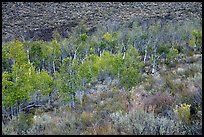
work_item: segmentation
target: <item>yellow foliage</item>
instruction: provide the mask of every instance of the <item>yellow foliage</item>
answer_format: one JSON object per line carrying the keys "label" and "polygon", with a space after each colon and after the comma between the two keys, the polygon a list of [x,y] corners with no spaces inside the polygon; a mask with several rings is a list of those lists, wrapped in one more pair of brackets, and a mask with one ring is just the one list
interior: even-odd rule
{"label": "yellow foliage", "polygon": [[112,37],[110,33],[108,32],[104,34],[103,37],[106,41],[111,41]]}
{"label": "yellow foliage", "polygon": [[189,40],[189,45],[192,47],[194,47],[195,41],[194,37],[193,39]]}
{"label": "yellow foliage", "polygon": [[190,121],[190,106],[192,106],[185,103],[183,104],[181,104],[181,106],[176,105],[176,108],[174,109],[174,113],[178,114],[180,120],[182,120],[184,122],[189,123]]}

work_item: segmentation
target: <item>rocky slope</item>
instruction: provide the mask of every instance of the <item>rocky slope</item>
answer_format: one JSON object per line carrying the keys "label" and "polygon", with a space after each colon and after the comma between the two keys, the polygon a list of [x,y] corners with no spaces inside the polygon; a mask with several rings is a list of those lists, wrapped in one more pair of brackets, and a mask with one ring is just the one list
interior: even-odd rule
{"label": "rocky slope", "polygon": [[80,21],[83,20],[91,26],[100,22],[103,22],[109,19],[113,21],[118,21],[122,23],[130,20],[135,17],[149,17],[158,16],[167,18],[180,20],[192,18],[202,18],[202,2],[165,2],[102,2],[85,2],[81,3],[77,2],[38,2],[2,2],[2,37],[3,41],[9,41],[16,37],[18,38],[24,35],[27,40],[38,34],[37,39],[49,40],[51,37],[52,31],[57,28],[61,32],[70,31],[73,27],[77,26]]}

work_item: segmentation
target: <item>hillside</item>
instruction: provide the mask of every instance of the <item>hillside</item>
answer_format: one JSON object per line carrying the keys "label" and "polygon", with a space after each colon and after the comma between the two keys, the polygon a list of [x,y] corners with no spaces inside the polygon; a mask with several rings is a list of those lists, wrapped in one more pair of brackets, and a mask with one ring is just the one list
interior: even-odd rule
{"label": "hillside", "polygon": [[56,2],[31,2],[33,3],[25,2],[27,3],[19,2],[2,2],[2,27],[3,41],[8,41],[13,39],[16,37],[22,39],[23,36],[26,39],[32,39],[35,35],[35,39],[51,40],[52,36],[52,31],[57,29],[59,33],[65,37],[67,37],[67,33],[79,24],[81,20],[84,20],[91,30],[95,25],[99,23],[103,23],[109,19],[113,22],[114,21],[121,23],[130,22],[133,18],[138,17],[146,18],[158,16],[158,17],[177,20],[186,20],[192,18],[202,18],[202,2],[172,2],[168,3],[162,2],[94,2],[82,2],[84,3],[66,2],[62,3]]}
{"label": "hillside", "polygon": [[[178,14],[175,11],[168,15],[164,15],[151,17],[136,17],[124,22],[115,21],[111,18],[107,20],[103,18],[101,23],[96,23],[92,30],[88,21],[78,21],[79,24],[74,27],[68,32],[66,37],[62,35],[58,25],[58,30],[53,29],[53,32],[46,33],[45,28],[39,36],[39,29],[32,33],[24,33],[21,38],[11,39],[2,44],[2,134],[7,135],[76,135],[177,135],[202,135],[202,18],[193,16],[183,19],[178,19],[179,16],[172,16]],[[12,3],[4,3],[4,7],[19,11],[16,7],[38,5],[37,9],[41,7],[38,3],[15,3],[12,8]],[[82,5],[93,10],[93,7],[89,7],[90,4],[102,6],[104,4],[126,6],[131,9],[131,3],[89,3]],[[60,4],[70,4],[78,9],[81,4],[71,3],[50,3],[56,5],[50,9],[50,13]],[[164,3],[158,7],[157,3],[151,3],[151,8],[162,9],[165,4],[181,6],[174,3]],[[28,12],[31,9],[23,8],[20,12],[25,13],[23,10]],[[140,6],[149,4],[147,3],[135,3]],[[16,27],[10,31],[16,31],[20,28]],[[197,3],[186,3],[186,5],[192,5]],[[7,34],[6,27],[2,30]],[[35,24],[35,21],[30,21],[30,24]],[[49,39],[43,40],[44,35]],[[194,13],[199,16],[200,11]],[[65,30],[63,24],[61,30]],[[44,3],[46,8],[48,3]],[[26,28],[26,24],[22,25]]]}

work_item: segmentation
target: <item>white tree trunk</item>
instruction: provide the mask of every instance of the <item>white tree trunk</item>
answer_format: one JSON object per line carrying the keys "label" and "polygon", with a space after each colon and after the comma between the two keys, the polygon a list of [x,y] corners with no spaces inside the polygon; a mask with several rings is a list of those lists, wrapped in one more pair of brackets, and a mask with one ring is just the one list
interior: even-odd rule
{"label": "white tree trunk", "polygon": [[28,48],[26,51],[27,53],[28,63],[30,64],[29,52]]}
{"label": "white tree trunk", "polygon": [[153,47],[154,51],[153,56],[153,62],[152,73],[153,75],[156,71],[156,46]]}
{"label": "white tree trunk", "polygon": [[78,58],[77,57],[77,50],[80,48],[78,47],[75,51],[74,55],[74,59]]}
{"label": "white tree trunk", "polygon": [[147,45],[145,49],[145,50],[144,63],[145,64],[146,63],[147,53]]}
{"label": "white tree trunk", "polygon": [[99,51],[100,53],[100,59],[102,55],[102,54],[101,50]]}
{"label": "white tree trunk", "polygon": [[55,63],[53,59],[53,68],[55,74]]}
{"label": "white tree trunk", "polygon": [[194,53],[196,50],[196,42],[194,45]]}
{"label": "white tree trunk", "polygon": [[126,52],[124,52],[122,60],[123,59],[124,61],[125,57]]}
{"label": "white tree trunk", "polygon": [[152,73],[153,75],[156,71],[156,58],[154,57],[153,65],[152,69]]}

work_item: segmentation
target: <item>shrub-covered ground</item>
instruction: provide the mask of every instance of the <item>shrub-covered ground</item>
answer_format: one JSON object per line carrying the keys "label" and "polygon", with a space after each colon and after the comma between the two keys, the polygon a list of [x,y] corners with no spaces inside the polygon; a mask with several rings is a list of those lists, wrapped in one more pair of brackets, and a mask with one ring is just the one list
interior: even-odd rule
{"label": "shrub-covered ground", "polygon": [[86,24],[76,27],[74,31],[69,34],[69,38],[64,39],[57,33],[53,33],[54,38],[51,42],[39,41],[21,41],[17,40],[6,43],[2,47],[2,134],[33,134],[37,135],[46,134],[76,134],[80,135],[93,134],[113,134],[118,135],[122,134],[126,135],[131,134],[144,135],[148,134],[161,135],[173,134],[192,135],[202,135],[202,24],[201,20],[197,19],[191,20],[187,20],[181,23],[174,21],[157,18],[143,20],[140,18],[124,25],[114,22],[108,21],[104,24],[98,25],[97,29],[93,34],[87,33],[87,29]]}
{"label": "shrub-covered ground", "polygon": [[4,42],[10,41],[16,38],[30,40],[30,39],[37,40],[52,40],[52,31],[56,29],[58,30],[62,37],[68,37],[68,31],[72,30],[72,28],[76,26],[83,20],[87,23],[90,30],[94,30],[94,26],[98,23],[106,21],[110,19],[113,21],[124,23],[122,22],[130,21],[134,17],[140,17],[144,18],[155,17],[168,18],[174,20],[180,20],[180,21],[191,18],[202,18],[202,2],[2,2],[2,41]]}

